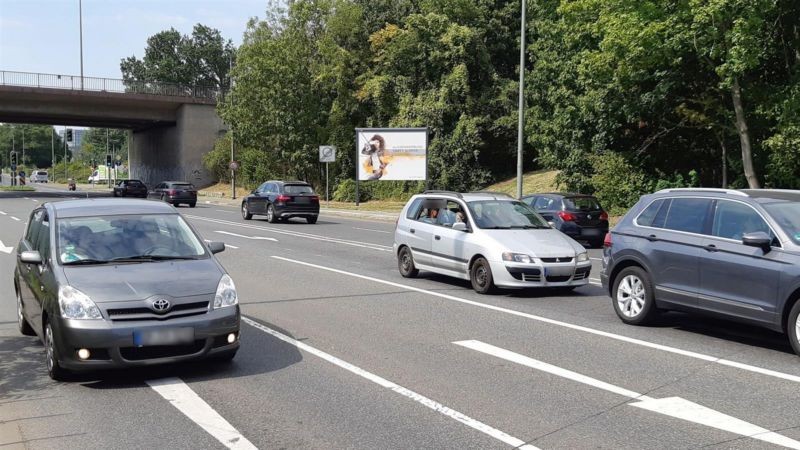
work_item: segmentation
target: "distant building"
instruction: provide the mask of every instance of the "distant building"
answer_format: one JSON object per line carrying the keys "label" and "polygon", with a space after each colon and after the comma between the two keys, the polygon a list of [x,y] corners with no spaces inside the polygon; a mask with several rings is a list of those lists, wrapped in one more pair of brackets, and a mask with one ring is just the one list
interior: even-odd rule
{"label": "distant building", "polygon": [[[73,142],[67,142],[68,149],[71,151],[74,156],[80,155],[82,139],[84,135],[87,130],[79,128],[71,128],[73,137]],[[66,129],[62,128],[57,129],[57,134],[63,139],[65,139],[65,130]]]}

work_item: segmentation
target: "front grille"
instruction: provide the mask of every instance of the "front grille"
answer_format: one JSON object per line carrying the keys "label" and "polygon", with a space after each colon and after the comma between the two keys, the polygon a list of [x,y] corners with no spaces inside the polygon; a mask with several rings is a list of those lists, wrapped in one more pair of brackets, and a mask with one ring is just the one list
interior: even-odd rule
{"label": "front grille", "polygon": [[574,257],[551,257],[549,258],[540,258],[543,262],[548,263],[567,263],[572,261]]}
{"label": "front grille", "polygon": [[152,346],[140,347],[126,347],[120,348],[120,353],[123,358],[130,361],[135,361],[180,356],[189,355],[200,352],[205,347],[205,340],[196,340],[193,344],[183,345]]}
{"label": "front grille", "polygon": [[552,276],[547,276],[546,279],[549,282],[554,282],[554,283],[570,281],[571,275],[562,275],[554,276],[550,275]]}
{"label": "front grille", "polygon": [[207,312],[209,303],[207,300],[200,302],[194,302],[174,305],[168,313],[164,314],[157,314],[151,309],[146,307],[124,308],[107,309],[107,313],[110,319],[114,321],[154,320],[162,321],[182,317],[205,314]]}
{"label": "front grille", "polygon": [[536,268],[525,268],[505,267],[511,276],[517,280],[528,282],[541,282],[541,273],[540,269]]}

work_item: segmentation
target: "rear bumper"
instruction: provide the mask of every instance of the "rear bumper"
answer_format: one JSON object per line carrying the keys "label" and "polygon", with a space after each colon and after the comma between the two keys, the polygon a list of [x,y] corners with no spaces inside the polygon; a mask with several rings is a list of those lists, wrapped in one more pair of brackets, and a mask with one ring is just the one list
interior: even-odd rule
{"label": "rear bumper", "polygon": [[197,197],[195,196],[167,196],[166,199],[171,203],[192,203],[197,201]]}
{"label": "rear bumper", "polygon": [[286,206],[274,205],[277,216],[282,218],[297,217],[315,217],[319,215],[320,208],[319,204],[311,204],[307,206]]}
{"label": "rear bumper", "polygon": [[[60,354],[59,364],[67,370],[80,371],[129,367],[138,367],[187,361],[201,359],[239,349],[240,314],[238,306],[211,311],[201,316],[193,316],[165,321],[146,321],[114,322],[109,320],[93,321],[72,320],[59,318],[53,321],[54,338]],[[194,332],[194,342],[187,345],[167,345],[151,347],[141,347],[134,344],[134,331],[163,330],[169,328],[192,328]],[[89,360],[80,360],[77,356],[77,350],[83,348],[89,349],[92,355]],[[227,336],[231,333],[236,334],[236,339],[231,345],[227,341]]]}

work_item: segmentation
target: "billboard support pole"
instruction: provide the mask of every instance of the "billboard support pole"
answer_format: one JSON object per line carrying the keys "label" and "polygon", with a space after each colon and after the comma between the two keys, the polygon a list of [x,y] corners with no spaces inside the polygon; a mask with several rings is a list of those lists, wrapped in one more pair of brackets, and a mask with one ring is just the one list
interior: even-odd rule
{"label": "billboard support pole", "polygon": [[355,188],[355,204],[357,208],[360,202],[359,191],[360,174],[359,169],[360,160],[359,155],[359,151],[358,144],[359,146],[359,141],[358,137],[359,133],[358,129],[356,129],[355,138],[355,145],[356,153],[354,162],[355,170],[355,179],[356,183]]}
{"label": "billboard support pole", "polygon": [[329,199],[329,162],[325,162],[326,172],[326,204],[328,208],[330,208]]}

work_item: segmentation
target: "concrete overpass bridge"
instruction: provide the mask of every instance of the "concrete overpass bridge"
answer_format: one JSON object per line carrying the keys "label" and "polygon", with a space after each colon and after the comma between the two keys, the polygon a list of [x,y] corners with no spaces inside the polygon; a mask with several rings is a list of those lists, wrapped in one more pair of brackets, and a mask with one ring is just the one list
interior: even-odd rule
{"label": "concrete overpass bridge", "polygon": [[0,71],[0,122],[18,123],[56,124],[127,129],[130,146],[131,176],[152,184],[168,179],[186,180],[202,186],[215,182],[202,164],[202,156],[212,150],[215,140],[227,130],[216,112],[216,103],[221,94],[216,88],[189,87],[166,83],[129,82],[125,80],[46,74]]}

